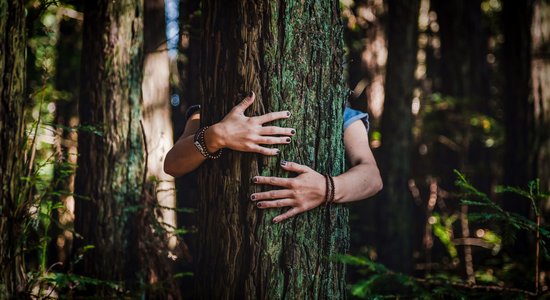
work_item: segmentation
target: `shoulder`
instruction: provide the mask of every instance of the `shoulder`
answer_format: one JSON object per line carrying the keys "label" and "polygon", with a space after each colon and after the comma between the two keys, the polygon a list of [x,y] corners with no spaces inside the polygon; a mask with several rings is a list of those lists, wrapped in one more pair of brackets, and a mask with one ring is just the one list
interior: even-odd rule
{"label": "shoulder", "polygon": [[353,123],[360,120],[365,126],[368,133],[369,125],[369,117],[368,113],[353,109],[347,106],[346,106],[344,110],[344,130],[346,129]]}

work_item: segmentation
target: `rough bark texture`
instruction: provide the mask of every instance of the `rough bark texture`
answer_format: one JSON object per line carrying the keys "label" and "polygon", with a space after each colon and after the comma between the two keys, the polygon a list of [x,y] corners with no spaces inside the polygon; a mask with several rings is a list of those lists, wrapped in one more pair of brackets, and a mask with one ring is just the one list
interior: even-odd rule
{"label": "rough bark texture", "polygon": [[546,0],[537,0],[534,4],[534,10],[531,28],[532,36],[532,51],[531,70],[534,128],[534,145],[535,152],[533,156],[535,164],[535,176],[541,180],[541,188],[546,191],[550,190],[550,83],[550,1]]}
{"label": "rough bark texture", "polygon": [[[81,69],[81,88],[79,110],[81,125],[85,127],[79,132],[79,155],[75,190],[77,197],[75,216],[76,220],[75,229],[84,238],[75,245],[77,250],[84,245],[94,244],[95,248],[86,253],[79,269],[81,274],[100,279],[118,282],[135,280],[139,268],[134,257],[140,250],[129,239],[138,233],[131,231],[136,222],[134,213],[140,208],[145,161],[143,146],[143,133],[140,125],[141,111],[141,78],[143,31],[143,2],[130,0],[117,1],[103,0],[102,1],[86,2],[83,35],[83,49]],[[97,296],[105,296],[111,293],[105,286],[91,292]],[[95,133],[85,126],[92,126],[100,133]]]}
{"label": "rough bark texture", "polygon": [[419,1],[401,0],[388,1],[388,58],[386,70],[384,112],[382,118],[382,152],[381,170],[384,186],[377,230],[379,234],[379,260],[392,269],[408,273],[412,272],[412,238],[413,234],[412,219],[412,201],[408,187],[408,181],[410,177],[410,160],[412,137],[412,117],[411,108],[412,94],[415,83],[414,72],[416,65],[417,39],[417,27],[419,8]]}
{"label": "rough bark texture", "polygon": [[23,114],[25,83],[25,57],[26,41],[24,4],[20,1],[0,0],[0,148],[3,152],[0,156],[0,181],[1,185],[0,196],[0,298],[21,297],[17,294],[22,292],[25,283],[24,278],[23,245],[21,240],[22,227],[27,214],[26,207],[21,207],[22,198],[20,192],[22,188],[21,176],[24,176],[23,169],[25,159],[24,154]]}
{"label": "rough bark texture", "polygon": [[286,209],[260,211],[249,201],[249,195],[260,188],[251,185],[251,178],[256,175],[289,176],[279,168],[280,158],[307,165],[322,173],[340,174],[344,167],[344,154],[342,137],[342,111],[345,98],[344,82],[342,74],[342,31],[338,1],[204,1],[203,6],[203,52],[201,58],[201,86],[203,97],[202,125],[219,121],[249,91],[255,91],[258,98],[246,114],[257,115],[273,111],[290,110],[293,114],[291,119],[274,124],[298,128],[292,145],[279,147],[281,155],[270,158],[228,151],[220,160],[206,162],[202,167],[200,176],[201,196],[199,207],[199,235],[196,277],[196,297],[202,299],[340,299],[345,298],[344,266],[332,259],[333,255],[347,251],[349,237],[347,208],[340,206],[320,207],[279,224],[272,223],[272,218]]}

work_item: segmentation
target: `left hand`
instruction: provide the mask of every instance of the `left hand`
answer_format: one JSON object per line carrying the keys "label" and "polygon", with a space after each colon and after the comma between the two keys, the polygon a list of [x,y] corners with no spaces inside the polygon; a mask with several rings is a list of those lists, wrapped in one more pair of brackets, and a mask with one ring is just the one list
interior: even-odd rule
{"label": "left hand", "polygon": [[266,208],[291,207],[288,211],[274,218],[273,221],[277,223],[301,213],[312,209],[324,203],[326,192],[326,180],[324,176],[312,169],[306,166],[291,162],[281,161],[281,167],[285,170],[300,174],[294,178],[288,178],[257,176],[253,177],[253,182],[257,184],[264,184],[286,188],[279,190],[274,190],[252,194],[250,198],[253,201],[257,201],[256,206],[262,209]]}

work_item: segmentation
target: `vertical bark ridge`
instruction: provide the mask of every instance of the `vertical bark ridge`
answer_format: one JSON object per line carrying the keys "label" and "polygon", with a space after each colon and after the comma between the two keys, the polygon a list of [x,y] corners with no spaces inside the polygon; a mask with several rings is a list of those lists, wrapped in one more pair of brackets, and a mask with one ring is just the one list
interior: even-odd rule
{"label": "vertical bark ridge", "polygon": [[0,156],[0,181],[1,185],[0,194],[0,298],[23,297],[18,294],[23,292],[25,283],[25,272],[23,256],[23,244],[20,237],[27,218],[28,207],[23,207],[26,198],[23,190],[26,185],[22,183],[21,178],[24,174],[24,169],[26,164],[23,116],[25,84],[25,52],[26,46],[25,13],[24,4],[19,1],[0,0],[0,142],[0,148],[3,152]]}

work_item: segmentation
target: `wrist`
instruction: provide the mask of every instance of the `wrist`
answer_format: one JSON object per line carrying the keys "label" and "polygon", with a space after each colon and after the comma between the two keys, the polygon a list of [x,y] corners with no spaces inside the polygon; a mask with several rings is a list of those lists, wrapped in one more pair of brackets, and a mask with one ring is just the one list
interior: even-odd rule
{"label": "wrist", "polygon": [[334,178],[333,176],[334,184],[334,198],[333,203],[341,203],[345,197],[344,193],[344,189],[342,187],[342,178],[339,176],[335,176]]}
{"label": "wrist", "polygon": [[212,153],[216,152],[221,149],[224,148],[225,143],[224,142],[224,136],[222,132],[221,126],[218,124],[214,124],[207,129],[205,133],[205,142],[208,152]]}

